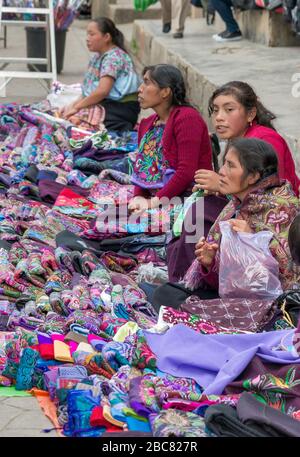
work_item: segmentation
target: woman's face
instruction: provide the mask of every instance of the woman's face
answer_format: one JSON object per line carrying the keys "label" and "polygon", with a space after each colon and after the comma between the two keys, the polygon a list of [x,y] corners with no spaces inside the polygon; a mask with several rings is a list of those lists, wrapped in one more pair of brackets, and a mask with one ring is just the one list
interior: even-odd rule
{"label": "woman's face", "polygon": [[138,90],[138,100],[142,109],[146,109],[150,108],[154,109],[158,106],[162,104],[168,97],[168,93],[170,93],[170,89],[166,88],[161,89],[156,82],[150,79],[149,71],[147,71],[143,77],[143,81]]}
{"label": "woman's face", "polygon": [[244,178],[243,177],[245,171],[240,163],[234,148],[232,146],[228,151],[224,158],[224,162],[219,172],[220,178],[219,184],[220,186],[220,191],[222,194],[233,195],[240,197],[248,190],[249,186],[253,184],[257,181],[258,177],[251,174]]}
{"label": "woman's face", "polygon": [[86,39],[87,46],[90,52],[102,52],[106,49],[108,45],[111,40],[110,34],[106,33],[107,34],[104,34],[100,31],[96,22],[90,22],[87,27],[87,41]]}
{"label": "woman's face", "polygon": [[250,122],[254,119],[256,112],[251,113],[247,113],[243,105],[238,102],[234,96],[228,95],[218,95],[213,102],[213,108],[212,119],[216,133],[221,139],[226,140],[241,137],[245,134]]}

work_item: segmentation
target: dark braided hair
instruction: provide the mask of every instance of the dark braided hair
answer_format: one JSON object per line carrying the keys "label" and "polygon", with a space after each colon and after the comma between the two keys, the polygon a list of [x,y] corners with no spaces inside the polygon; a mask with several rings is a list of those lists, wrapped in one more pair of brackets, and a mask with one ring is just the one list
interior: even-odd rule
{"label": "dark braided hair", "polygon": [[100,32],[104,34],[108,33],[111,35],[112,43],[119,47],[120,48],[127,53],[124,42],[124,36],[122,32],[117,28],[112,20],[106,17],[101,17],[94,19],[91,21],[96,23]]}
{"label": "dark braided hair", "polygon": [[247,178],[251,174],[259,173],[261,179],[267,178],[273,174],[278,173],[278,160],[276,152],[271,144],[256,138],[237,138],[229,141],[224,156],[224,160],[230,148],[233,148],[241,165],[244,170],[243,179]]}
{"label": "dark braided hair", "polygon": [[167,88],[171,88],[172,96],[171,105],[180,106],[191,106],[186,97],[186,90],[184,81],[183,77],[181,73],[175,66],[166,64],[159,64],[152,66],[146,66],[143,70],[142,75],[144,76],[146,72],[149,72],[149,78],[158,85],[160,89]]}
{"label": "dark braided hair", "polygon": [[232,81],[227,83],[216,89],[210,98],[208,107],[209,115],[211,116],[213,112],[213,103],[216,97],[223,95],[231,95],[245,108],[246,112],[250,112],[255,107],[257,112],[254,119],[260,125],[275,129],[272,122],[276,117],[272,112],[265,108],[258,98],[252,87],[247,83],[240,81]]}

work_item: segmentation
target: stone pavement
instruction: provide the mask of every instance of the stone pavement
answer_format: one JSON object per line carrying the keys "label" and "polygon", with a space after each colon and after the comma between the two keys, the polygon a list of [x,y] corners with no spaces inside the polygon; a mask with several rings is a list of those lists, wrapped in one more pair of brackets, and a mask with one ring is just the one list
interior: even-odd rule
{"label": "stone pavement", "polygon": [[[58,80],[64,83],[69,84],[80,82],[86,69],[89,56],[89,52],[86,47],[85,41],[87,20],[76,20],[67,33],[63,72],[58,76]],[[37,79],[19,79],[15,78],[7,85],[5,98],[0,98],[0,103],[10,102],[25,103],[32,103],[40,100],[46,97],[47,93],[47,87],[45,81],[41,84]],[[3,48],[3,42],[0,40],[0,51],[1,57],[26,57],[26,36],[24,28],[20,26],[9,26],[7,30],[8,40],[7,50]],[[25,66],[21,64],[10,64],[6,69],[11,71],[16,70],[26,70]]]}
{"label": "stone pavement", "polygon": [[41,410],[35,397],[0,397],[0,437],[57,437],[56,431],[52,430],[47,433],[43,432],[44,429],[50,429],[54,427],[51,422],[44,414]]}

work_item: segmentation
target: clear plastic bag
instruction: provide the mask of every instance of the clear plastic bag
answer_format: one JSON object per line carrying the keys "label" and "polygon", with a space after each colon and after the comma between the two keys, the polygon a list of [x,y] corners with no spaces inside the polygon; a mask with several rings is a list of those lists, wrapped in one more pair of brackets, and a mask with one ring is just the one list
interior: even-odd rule
{"label": "clear plastic bag", "polygon": [[52,109],[59,109],[69,105],[77,100],[81,97],[82,93],[81,84],[73,84],[69,85],[63,84],[57,81],[52,84],[51,90],[47,97]]}
{"label": "clear plastic bag", "polygon": [[168,280],[168,273],[166,268],[164,267],[159,267],[154,265],[153,262],[148,262],[148,263],[140,265],[139,269],[138,270],[138,281],[139,283],[144,282],[146,282],[154,284],[162,284],[167,282]]}
{"label": "clear plastic bag", "polygon": [[175,236],[177,237],[181,235],[185,218],[188,211],[192,204],[196,202],[199,198],[204,197],[204,191],[202,190],[198,190],[190,195],[185,201],[174,223],[172,228],[174,236]]}
{"label": "clear plastic bag", "polygon": [[268,231],[262,231],[255,233],[234,232],[231,228],[229,222],[220,222],[220,227],[222,236],[220,248],[219,289],[220,298],[277,298],[282,292],[281,284],[278,278],[279,270],[278,263],[269,250],[269,243],[273,236],[272,232]]}

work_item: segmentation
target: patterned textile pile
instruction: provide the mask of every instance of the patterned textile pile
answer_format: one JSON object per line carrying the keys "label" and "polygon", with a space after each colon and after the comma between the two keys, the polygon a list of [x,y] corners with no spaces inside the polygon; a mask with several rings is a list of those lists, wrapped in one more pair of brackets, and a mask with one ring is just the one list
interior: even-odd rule
{"label": "patterned textile pile", "polygon": [[[182,363],[177,374],[164,369],[160,352],[153,349],[149,339],[164,336],[181,325],[200,338],[255,336],[252,331],[261,331],[267,313],[271,319],[272,304],[258,306],[259,322],[251,315],[251,328],[244,329],[237,318],[229,322],[227,309],[219,323],[200,314],[163,308],[159,316],[138,284],[139,265],[151,262],[152,267],[165,267],[164,242],[164,223],[170,222],[169,209],[152,215],[156,223],[155,236],[151,236],[148,218],[131,221],[120,215],[133,194],[130,176],[137,147],[136,131],[120,135],[115,132],[84,132],[65,121],[59,122],[40,106],[22,106],[10,104],[0,107],[0,386],[29,391],[37,397],[42,390],[56,406],[57,421],[53,424],[64,436],[95,437],[112,432],[131,431],[138,435],[191,437],[257,435],[295,434],[299,430],[299,359],[275,366],[282,371],[274,373],[274,364],[257,357],[255,351],[240,373],[226,385],[222,392],[207,394],[193,371]],[[245,416],[246,405],[253,405],[251,411],[260,411],[252,401],[270,408],[271,428],[258,428],[260,418]],[[104,222],[117,206],[118,212],[113,225]],[[193,358],[205,356],[206,343]],[[203,311],[203,305],[191,300],[190,305]],[[214,360],[207,360],[207,370],[211,372]],[[284,428],[286,419],[292,421],[293,426]],[[274,418],[273,412],[283,415]]]}

